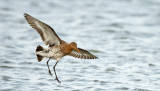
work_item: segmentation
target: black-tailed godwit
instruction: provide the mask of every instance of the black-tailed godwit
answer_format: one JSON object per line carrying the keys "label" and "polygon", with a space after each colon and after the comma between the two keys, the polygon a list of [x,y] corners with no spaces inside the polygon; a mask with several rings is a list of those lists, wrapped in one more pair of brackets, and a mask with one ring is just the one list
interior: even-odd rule
{"label": "black-tailed godwit", "polygon": [[28,14],[25,13],[24,16],[27,21],[32,27],[33,28],[38,32],[42,39],[45,44],[49,46],[48,49],[44,48],[39,45],[37,46],[36,50],[35,54],[36,52],[37,59],[39,62],[42,61],[43,58],[49,58],[48,62],[47,60],[47,64],[48,70],[50,75],[52,76],[52,73],[51,72],[48,64],[50,59],[52,59],[57,60],[57,61],[53,67],[53,68],[55,75],[56,78],[55,79],[60,83],[59,79],[58,78],[56,73],[55,68],[59,60],[63,57],[67,55],[72,56],[76,58],[87,59],[94,59],[99,58],[95,56],[89,52],[83,49],[77,47],[77,44],[74,42],[68,43],[61,39],[59,37],[55,32],[54,29],[53,29],[48,25],[37,19],[33,17]]}

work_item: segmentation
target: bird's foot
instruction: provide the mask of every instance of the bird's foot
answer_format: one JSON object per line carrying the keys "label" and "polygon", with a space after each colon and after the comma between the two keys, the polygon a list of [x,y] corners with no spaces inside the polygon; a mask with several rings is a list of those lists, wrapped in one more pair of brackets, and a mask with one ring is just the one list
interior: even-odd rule
{"label": "bird's foot", "polygon": [[55,81],[56,79],[59,84],[61,83],[57,77],[56,76]]}

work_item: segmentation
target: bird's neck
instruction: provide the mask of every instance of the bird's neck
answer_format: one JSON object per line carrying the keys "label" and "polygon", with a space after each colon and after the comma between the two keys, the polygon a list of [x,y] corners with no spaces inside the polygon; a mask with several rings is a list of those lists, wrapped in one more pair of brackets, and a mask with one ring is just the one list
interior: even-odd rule
{"label": "bird's neck", "polygon": [[69,44],[63,47],[63,51],[66,55],[67,54],[71,53],[73,49],[71,48]]}

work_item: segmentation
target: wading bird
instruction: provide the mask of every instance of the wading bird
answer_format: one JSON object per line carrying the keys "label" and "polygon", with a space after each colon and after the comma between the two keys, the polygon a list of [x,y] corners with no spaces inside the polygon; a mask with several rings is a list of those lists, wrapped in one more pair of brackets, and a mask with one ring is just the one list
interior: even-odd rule
{"label": "wading bird", "polygon": [[46,45],[48,45],[48,49],[44,48],[39,45],[37,47],[35,52],[37,57],[38,62],[41,62],[43,58],[49,58],[47,62],[48,71],[51,76],[52,76],[52,73],[51,72],[48,64],[50,59],[52,59],[57,60],[57,61],[53,67],[54,72],[55,74],[55,78],[58,82],[59,84],[60,82],[58,78],[56,73],[55,68],[59,60],[63,57],[67,55],[72,56],[76,58],[87,59],[95,59],[99,58],[95,56],[89,52],[83,49],[77,47],[77,44],[74,42],[68,43],[63,40],[62,41],[56,33],[55,34],[54,28],[53,30],[50,26],[35,18],[26,13],[25,12],[24,16],[27,21],[32,27],[33,28],[38,32],[41,38]]}

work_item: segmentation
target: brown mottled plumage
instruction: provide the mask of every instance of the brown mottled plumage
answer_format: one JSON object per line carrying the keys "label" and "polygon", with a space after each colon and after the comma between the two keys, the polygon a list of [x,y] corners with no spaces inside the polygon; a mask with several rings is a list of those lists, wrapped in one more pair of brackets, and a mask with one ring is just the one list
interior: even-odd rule
{"label": "brown mottled plumage", "polygon": [[32,27],[33,28],[38,32],[41,37],[43,41],[46,45],[49,45],[49,48],[47,49],[44,48],[39,45],[37,46],[36,51],[37,60],[40,62],[44,57],[49,58],[49,61],[48,59],[47,64],[48,70],[51,76],[52,76],[52,74],[49,68],[48,62],[49,62],[50,59],[52,59],[58,60],[57,61],[53,68],[54,69],[55,77],[56,75],[56,79],[60,84],[60,82],[56,74],[55,68],[59,60],[63,57],[67,55],[72,56],[76,58],[87,59],[95,59],[99,58],[95,56],[89,52],[83,49],[79,48],[77,48],[77,44],[74,42],[69,43],[69,44],[66,42],[60,39],[53,29],[48,25],[33,17],[28,14],[25,13],[24,16],[27,21]]}

